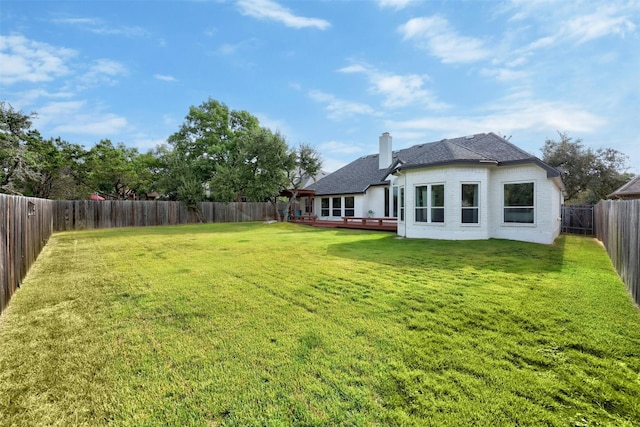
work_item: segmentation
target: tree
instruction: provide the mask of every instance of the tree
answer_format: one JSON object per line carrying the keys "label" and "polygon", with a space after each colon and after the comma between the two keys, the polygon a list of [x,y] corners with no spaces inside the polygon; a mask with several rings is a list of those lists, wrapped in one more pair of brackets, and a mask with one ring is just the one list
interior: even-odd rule
{"label": "tree", "polygon": [[[279,191],[288,190],[291,194],[287,202],[284,219],[288,221],[288,216],[291,205],[297,198],[299,191],[307,180],[308,178],[316,176],[321,169],[322,165],[320,158],[320,154],[311,146],[307,144],[301,144],[296,147],[289,150],[288,157],[288,161],[286,169],[286,180],[284,188]],[[277,199],[272,197],[272,203],[277,212]]]}
{"label": "tree", "polygon": [[29,160],[25,148],[26,136],[31,126],[32,120],[36,115],[32,113],[28,115],[14,109],[11,105],[0,102],[0,192],[18,194],[22,194],[20,183],[29,178],[33,171],[30,167]]}
{"label": "tree", "polygon": [[559,169],[566,191],[566,200],[577,203],[594,203],[605,197],[631,178],[631,174],[625,173],[627,156],[611,148],[594,150],[583,147],[581,138],[574,140],[565,133],[559,132],[560,141],[547,139],[542,149],[543,161],[550,165]]}
{"label": "tree", "polygon": [[235,200],[241,195],[252,201],[266,201],[286,183],[286,172],[289,160],[288,147],[284,138],[278,133],[272,133],[268,128],[258,128],[238,136],[234,148],[226,162],[217,164],[215,171],[210,183],[212,195],[216,200],[227,201]]}
{"label": "tree", "polygon": [[210,98],[198,107],[191,106],[189,112],[179,130],[168,138],[168,142],[176,153],[174,160],[182,159],[190,169],[195,179],[199,180],[203,185],[210,180],[214,173],[217,165],[227,164],[235,150],[237,140],[243,135],[259,129],[258,119],[245,111],[232,111],[224,104]]}
{"label": "tree", "polygon": [[117,199],[126,199],[133,198],[141,189],[143,181],[136,168],[139,154],[136,148],[128,148],[122,143],[118,143],[115,147],[110,140],[106,139],[98,143],[87,152],[85,159],[85,165],[87,172],[85,184],[90,188],[92,192],[97,191]]}
{"label": "tree", "polygon": [[29,131],[25,147],[26,153],[32,172],[23,178],[21,185],[24,195],[42,198],[75,199],[86,195],[86,189],[81,185],[82,167],[81,160],[86,153],[82,147],[76,144],[71,144],[58,138],[50,138],[45,140],[38,131]]}

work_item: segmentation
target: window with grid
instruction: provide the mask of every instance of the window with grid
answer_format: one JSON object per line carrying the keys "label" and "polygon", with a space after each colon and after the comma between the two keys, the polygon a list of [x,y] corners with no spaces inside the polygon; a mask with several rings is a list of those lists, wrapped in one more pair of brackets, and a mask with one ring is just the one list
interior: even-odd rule
{"label": "window with grid", "polygon": [[435,184],[431,185],[415,186],[415,222],[421,222],[440,223],[444,222],[444,184]]}
{"label": "window with grid", "polygon": [[329,210],[330,212],[329,205],[329,198],[324,197],[326,198],[321,198],[321,216],[325,217],[328,216],[329,216]]}
{"label": "window with grid", "polygon": [[355,200],[354,196],[345,196],[344,204],[345,206],[345,211],[344,216],[347,217],[351,217],[355,216]]}
{"label": "window with grid", "polygon": [[341,201],[341,197],[333,197],[332,200],[332,216],[337,217],[338,217],[342,216]]}

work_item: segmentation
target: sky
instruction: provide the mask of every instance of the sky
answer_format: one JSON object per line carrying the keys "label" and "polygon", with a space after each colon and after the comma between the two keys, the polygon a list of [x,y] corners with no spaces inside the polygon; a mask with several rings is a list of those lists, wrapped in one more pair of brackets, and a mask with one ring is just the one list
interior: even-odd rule
{"label": "sky", "polygon": [[629,156],[629,172],[640,173],[640,0],[579,1],[514,0],[496,1],[352,0],[207,0],[192,1],[128,0],[56,1],[0,0],[0,100],[25,113],[38,113],[33,125],[45,138],[57,137],[89,148],[104,138],[146,151],[164,143],[179,128],[190,109],[214,98],[234,110],[244,110],[259,118],[261,125],[284,135],[291,146],[306,142],[319,150],[326,171],[333,171],[359,157],[378,152],[378,138],[384,131],[392,134],[394,150],[446,138],[488,132],[499,134],[538,158],[546,139],[558,140],[561,131],[592,149],[613,148]]}

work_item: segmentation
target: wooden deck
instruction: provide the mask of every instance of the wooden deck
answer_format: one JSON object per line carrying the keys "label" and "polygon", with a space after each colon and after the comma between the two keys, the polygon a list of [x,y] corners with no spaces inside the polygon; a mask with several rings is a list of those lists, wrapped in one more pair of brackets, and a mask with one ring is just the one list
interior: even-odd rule
{"label": "wooden deck", "polygon": [[291,218],[291,222],[317,227],[332,228],[340,228],[359,229],[397,232],[397,219],[384,217],[380,218],[364,217],[344,217],[340,220],[320,220],[313,216],[297,216]]}

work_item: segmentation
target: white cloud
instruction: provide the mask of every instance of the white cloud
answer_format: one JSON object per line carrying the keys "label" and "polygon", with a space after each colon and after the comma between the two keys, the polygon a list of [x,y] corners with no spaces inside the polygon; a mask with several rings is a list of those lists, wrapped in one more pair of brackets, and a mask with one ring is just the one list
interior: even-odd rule
{"label": "white cloud", "polygon": [[460,135],[473,133],[494,131],[507,132],[523,130],[543,130],[591,133],[596,131],[607,124],[606,119],[585,110],[578,105],[559,101],[547,101],[530,98],[526,96],[515,95],[495,101],[495,106],[487,106],[484,113],[472,114],[465,116],[431,116],[402,121],[387,121],[387,127],[407,131],[423,130],[428,131],[441,131],[451,135]]}
{"label": "white cloud", "polygon": [[142,153],[146,153],[147,151],[152,150],[161,145],[166,144],[166,139],[160,138],[151,138],[144,135],[137,135],[133,137],[132,145],[139,150],[138,151]]}
{"label": "white cloud", "polygon": [[125,75],[128,73],[127,68],[119,62],[108,59],[97,59],[90,64],[87,71],[84,75],[80,76],[78,80],[79,84],[79,89],[85,89],[89,87],[94,87],[102,85],[115,85],[117,82],[117,77]]}
{"label": "white cloud", "polygon": [[86,101],[80,100],[75,101],[53,102],[38,108],[38,118],[34,121],[38,123],[34,128],[50,127],[50,134],[64,134],[66,133],[96,136],[103,138],[107,138],[111,135],[115,135],[128,127],[128,123],[125,118],[112,113],[105,113],[99,108],[89,106]]}
{"label": "white cloud", "polygon": [[508,82],[517,80],[521,80],[525,78],[530,77],[531,73],[529,71],[521,70],[516,70],[509,68],[483,68],[480,72],[482,75],[495,78],[497,80],[503,82]]}
{"label": "white cloud", "polygon": [[141,27],[135,26],[111,26],[107,24],[102,20],[98,18],[79,17],[70,17],[66,18],[57,18],[52,20],[52,22],[62,25],[70,25],[78,27],[83,30],[102,35],[115,35],[129,37],[148,37],[150,33]]}
{"label": "white cloud", "polygon": [[427,50],[430,54],[437,57],[444,63],[467,63],[479,61],[488,58],[490,54],[489,50],[485,46],[485,42],[478,38],[463,36],[457,34],[446,19],[438,15],[428,17],[413,18],[402,25],[398,29],[405,40],[414,40],[420,48]]}
{"label": "white cloud", "polygon": [[287,139],[293,132],[285,121],[271,118],[265,113],[258,112],[253,114],[254,116],[258,118],[261,127],[267,128],[274,132],[278,132]]}
{"label": "white cloud", "polygon": [[327,21],[322,19],[305,17],[294,15],[290,10],[271,0],[238,0],[237,4],[244,15],[250,16],[259,19],[271,20],[279,22],[288,27],[299,29],[302,28],[316,28],[322,30],[329,28],[331,24]]}
{"label": "white cloud", "polygon": [[430,91],[424,88],[425,83],[429,80],[429,76],[416,74],[402,75],[394,74],[380,71],[363,64],[352,64],[337,71],[344,73],[361,73],[366,75],[371,85],[370,90],[373,93],[383,95],[385,98],[383,105],[389,108],[405,107],[411,105],[425,105],[428,109],[438,110],[448,107],[445,103],[440,102]]}
{"label": "white cloud", "polygon": [[359,115],[377,115],[376,111],[373,108],[366,104],[352,102],[340,99],[331,94],[316,90],[313,90],[308,93],[311,99],[317,102],[325,104],[328,111],[328,118],[335,120],[339,120]]}
{"label": "white cloud", "polygon": [[326,152],[340,154],[354,154],[363,152],[362,148],[352,143],[344,143],[331,140],[323,143],[318,146],[318,149],[323,152]]}
{"label": "white cloud", "polygon": [[338,70],[339,72],[346,73],[363,73],[368,71],[368,67],[366,67],[360,64],[353,64],[346,67],[344,67]]}
{"label": "white cloud", "polygon": [[323,170],[330,173],[335,171],[341,168],[347,164],[348,162],[344,161],[343,159],[331,158],[325,158],[323,155],[322,162],[322,170]]}
{"label": "white cloud", "polygon": [[378,5],[381,7],[387,7],[392,8],[398,10],[402,9],[406,7],[411,3],[415,2],[417,0],[377,0]]}
{"label": "white cloud", "polygon": [[21,35],[13,35],[9,36],[0,36],[0,80],[0,84],[8,85],[20,82],[39,83],[53,80],[71,73],[66,62],[76,55],[75,50],[54,47],[48,44],[30,40]]}
{"label": "white cloud", "polygon": [[110,113],[97,117],[89,115],[83,115],[77,116],[73,122],[57,125],[52,130],[53,134],[60,133],[66,133],[92,135],[102,137],[116,134],[126,128],[128,124],[125,118]]}
{"label": "white cloud", "polygon": [[249,38],[251,39],[244,40],[237,43],[225,43],[220,46],[217,51],[219,54],[226,55],[230,55],[234,54],[242,49],[248,48],[252,48],[258,46],[259,42],[256,38]]}
{"label": "white cloud", "polygon": [[571,19],[564,23],[563,28],[569,38],[574,39],[579,43],[584,43],[591,40],[610,35],[624,36],[633,32],[636,28],[636,26],[629,17],[621,15],[615,7],[601,7],[598,11],[592,14],[584,15]]}
{"label": "white cloud", "polygon": [[169,75],[155,74],[153,77],[158,80],[162,81],[171,82],[175,82],[178,80],[174,77]]}

